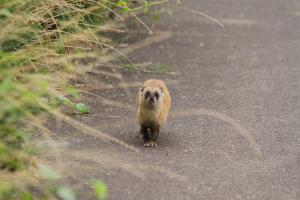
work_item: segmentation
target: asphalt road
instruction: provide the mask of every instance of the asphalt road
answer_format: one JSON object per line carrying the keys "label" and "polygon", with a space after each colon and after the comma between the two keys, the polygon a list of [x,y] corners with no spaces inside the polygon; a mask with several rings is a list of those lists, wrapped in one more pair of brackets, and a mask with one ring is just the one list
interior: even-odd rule
{"label": "asphalt road", "polygon": [[[95,96],[83,94],[83,101],[93,113],[103,117],[93,117],[75,116],[74,118],[91,127],[120,139],[139,150],[136,152],[108,139],[105,143],[100,139],[63,123],[50,120],[48,125],[62,140],[56,140],[57,154],[56,159],[51,159],[55,153],[49,152],[43,155],[60,168],[63,183],[74,189],[79,199],[92,199],[89,178],[101,179],[108,185],[108,199],[300,199],[300,45],[300,0],[250,0],[191,0],[182,2],[181,6],[187,8],[203,12],[213,17],[223,24],[223,28],[214,21],[192,12],[180,10],[174,14],[161,16],[161,20],[154,25],[154,36],[170,35],[166,39],[152,43],[129,54],[128,57],[136,64],[151,62],[156,64],[160,62],[170,68],[174,75],[144,73],[142,69],[140,74],[118,69],[123,75],[122,82],[133,83],[127,90],[121,87],[113,89],[87,87],[86,90],[107,99],[123,103],[123,106],[107,106]],[[150,78],[164,79],[172,99],[170,115],[157,141],[158,148],[144,148],[142,137],[138,136],[139,126],[136,119],[137,106],[136,97],[140,84]],[[149,37],[145,27],[128,22],[130,33],[129,43],[135,43]],[[96,86],[102,82],[115,85],[121,83],[118,78],[90,73],[86,75],[88,82]],[[140,17],[151,26],[147,17]],[[43,144],[46,149],[53,145]]]}

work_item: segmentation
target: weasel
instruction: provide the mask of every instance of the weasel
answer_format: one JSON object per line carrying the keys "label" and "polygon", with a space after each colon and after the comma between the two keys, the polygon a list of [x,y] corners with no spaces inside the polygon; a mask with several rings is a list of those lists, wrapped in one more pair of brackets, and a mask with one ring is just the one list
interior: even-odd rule
{"label": "weasel", "polygon": [[137,100],[139,105],[137,116],[138,121],[141,127],[140,132],[143,136],[144,142],[145,142],[144,146],[149,147],[153,147],[157,146],[156,141],[162,127],[167,117],[168,113],[171,103],[171,99],[167,88],[163,81],[159,80],[150,79],[145,82],[139,92]]}

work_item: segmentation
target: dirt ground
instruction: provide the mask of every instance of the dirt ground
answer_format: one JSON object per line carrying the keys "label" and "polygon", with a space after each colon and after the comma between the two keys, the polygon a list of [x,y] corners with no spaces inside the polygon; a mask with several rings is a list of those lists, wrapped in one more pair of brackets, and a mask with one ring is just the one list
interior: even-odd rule
{"label": "dirt ground", "polygon": [[[94,94],[81,93],[82,97],[80,101],[86,104],[91,111],[91,117],[79,116],[70,117],[94,129],[119,139],[135,148],[133,150],[109,139],[102,140],[99,134],[80,130],[75,126],[51,118],[46,125],[57,135],[52,140],[41,142],[37,146],[44,152],[40,159],[57,169],[61,175],[61,183],[73,189],[79,199],[94,199],[91,195],[93,191],[89,179],[102,179],[108,186],[108,199],[300,199],[300,101],[300,0],[275,1],[245,0],[191,0],[182,2],[181,6],[206,13],[224,24],[224,29],[214,21],[192,12],[181,10],[171,15],[165,15],[155,24],[154,35],[148,35],[145,27],[128,22],[130,36],[127,42],[135,48],[127,57],[140,68],[140,73],[127,71],[121,68],[100,68],[113,73],[99,74],[96,69],[79,77],[80,90]],[[172,104],[168,118],[157,141],[158,147],[152,148],[144,147],[136,117],[137,110],[136,95],[143,82],[150,78],[164,80],[170,92]],[[144,73],[143,69],[151,65],[142,66],[138,64],[150,62],[156,64],[160,62],[172,70],[173,75]],[[140,17],[151,26],[147,17]],[[104,101],[100,97],[107,99],[112,105]]]}

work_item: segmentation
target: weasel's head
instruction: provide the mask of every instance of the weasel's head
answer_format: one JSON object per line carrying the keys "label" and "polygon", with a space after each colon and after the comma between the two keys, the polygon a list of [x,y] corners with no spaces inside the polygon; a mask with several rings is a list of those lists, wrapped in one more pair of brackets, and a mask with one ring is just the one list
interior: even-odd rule
{"label": "weasel's head", "polygon": [[142,102],[148,105],[154,106],[162,103],[163,98],[164,94],[164,90],[160,87],[156,87],[151,86],[147,87],[142,87],[140,92]]}

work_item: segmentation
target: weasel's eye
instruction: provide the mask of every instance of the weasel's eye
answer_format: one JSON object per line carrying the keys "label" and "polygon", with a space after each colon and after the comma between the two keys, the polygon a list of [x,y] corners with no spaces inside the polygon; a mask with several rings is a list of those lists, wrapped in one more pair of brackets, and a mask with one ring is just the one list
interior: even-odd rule
{"label": "weasel's eye", "polygon": [[150,95],[150,94],[149,90],[147,93],[146,91],[146,96]]}
{"label": "weasel's eye", "polygon": [[156,91],[155,96],[157,99],[159,96],[159,95]]}

